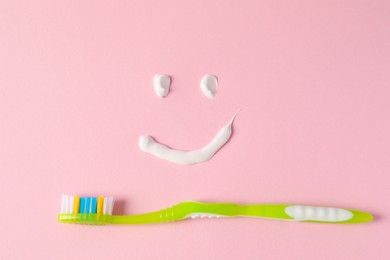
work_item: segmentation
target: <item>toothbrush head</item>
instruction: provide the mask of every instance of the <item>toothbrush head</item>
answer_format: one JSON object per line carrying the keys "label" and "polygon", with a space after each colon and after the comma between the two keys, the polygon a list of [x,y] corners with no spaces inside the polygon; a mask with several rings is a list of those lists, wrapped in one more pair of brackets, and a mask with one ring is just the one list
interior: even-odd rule
{"label": "toothbrush head", "polygon": [[102,225],[110,223],[112,213],[114,204],[114,197],[105,197],[101,196],[97,197],[81,197],[77,196],[62,195],[61,207],[61,211],[58,217],[58,221],[63,223],[82,224],[98,225]]}

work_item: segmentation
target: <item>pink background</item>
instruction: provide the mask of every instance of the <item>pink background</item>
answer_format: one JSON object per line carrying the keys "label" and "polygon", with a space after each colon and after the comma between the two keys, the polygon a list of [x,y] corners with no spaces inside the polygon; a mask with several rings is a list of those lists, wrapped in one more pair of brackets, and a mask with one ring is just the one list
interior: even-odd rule
{"label": "pink background", "polygon": [[[134,259],[390,259],[390,159],[390,1],[191,1],[48,1],[22,1],[2,0],[0,5],[0,187],[0,259]],[[114,195],[117,199],[115,214],[129,214],[155,210],[186,200],[221,201],[243,203],[293,203],[328,205],[366,210],[376,215],[375,222],[363,225],[321,225],[252,219],[198,220],[162,225],[97,227],[58,224],[61,193],[88,195]],[[232,139],[210,162],[192,166],[181,166],[159,160],[138,150],[138,136],[147,133],[176,148],[193,149],[204,146],[240,107]],[[153,91],[152,80],[154,73],[168,73],[173,79],[170,95],[165,99],[158,98]],[[200,92],[199,81],[206,72],[218,75],[220,85],[215,100],[209,100]]]}

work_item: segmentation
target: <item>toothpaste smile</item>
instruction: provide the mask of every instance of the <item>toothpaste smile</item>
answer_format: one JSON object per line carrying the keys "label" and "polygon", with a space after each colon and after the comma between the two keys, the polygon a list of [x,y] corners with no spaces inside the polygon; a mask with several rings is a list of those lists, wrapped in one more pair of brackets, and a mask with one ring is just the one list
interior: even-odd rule
{"label": "toothpaste smile", "polygon": [[221,149],[227,142],[230,138],[232,133],[232,125],[235,118],[238,112],[237,112],[233,117],[228,124],[223,127],[216,135],[211,142],[202,148],[197,150],[192,150],[188,151],[178,150],[171,148],[166,145],[157,142],[150,136],[146,135],[140,136],[139,141],[139,147],[141,151],[151,154],[161,159],[169,161],[175,163],[185,165],[195,164],[205,162],[211,159],[217,151]]}

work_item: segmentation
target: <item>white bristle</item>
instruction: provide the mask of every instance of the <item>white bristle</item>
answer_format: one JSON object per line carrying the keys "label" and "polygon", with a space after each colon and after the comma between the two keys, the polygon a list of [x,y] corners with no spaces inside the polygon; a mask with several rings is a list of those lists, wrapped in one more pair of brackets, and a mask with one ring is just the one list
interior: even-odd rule
{"label": "white bristle", "polygon": [[67,214],[68,210],[68,207],[69,197],[67,194],[65,197],[65,209],[64,213]]}
{"label": "white bristle", "polygon": [[66,203],[65,210],[65,214],[68,214],[69,210],[69,196],[66,196]]}
{"label": "white bristle", "polygon": [[112,215],[114,204],[114,199],[115,198],[111,197],[110,196],[109,201],[108,214]]}
{"label": "white bristle", "polygon": [[69,198],[68,197],[70,196],[66,195],[65,196],[65,201],[64,214],[67,214],[68,212],[68,204]]}
{"label": "white bristle", "polygon": [[68,210],[68,212],[66,213],[71,214],[73,213],[74,203],[74,198],[73,196],[69,196],[68,200],[69,198],[68,207],[69,205]]}
{"label": "white bristle", "polygon": [[71,214],[73,213],[74,205],[74,196],[70,196],[68,195],[62,194],[61,199],[61,214]]}
{"label": "white bristle", "polygon": [[106,197],[104,197],[103,210],[103,214],[109,214],[107,213],[108,211],[108,198]]}
{"label": "white bristle", "polygon": [[112,202],[110,212],[111,216],[113,214],[113,210],[115,203],[115,198],[112,198]]}

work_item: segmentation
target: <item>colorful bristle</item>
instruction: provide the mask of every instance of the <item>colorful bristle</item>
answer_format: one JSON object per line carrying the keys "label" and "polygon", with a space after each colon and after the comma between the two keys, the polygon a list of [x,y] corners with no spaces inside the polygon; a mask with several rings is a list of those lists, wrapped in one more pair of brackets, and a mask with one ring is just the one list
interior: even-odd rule
{"label": "colorful bristle", "polygon": [[86,213],[85,210],[86,199],[85,197],[81,197],[80,200],[80,204],[79,213]]}
{"label": "colorful bristle", "polygon": [[91,207],[91,199],[90,197],[86,197],[85,208],[85,213],[91,213],[90,209]]}
{"label": "colorful bristle", "polygon": [[77,213],[79,212],[80,204],[80,197],[76,195],[74,199],[74,208],[73,213]]}
{"label": "colorful bristle", "polygon": [[104,197],[100,196],[98,197],[97,208],[97,214],[102,214],[103,212]]}
{"label": "colorful bristle", "polygon": [[113,210],[114,203],[114,199],[111,197],[101,197],[103,196],[96,197],[84,197],[74,196],[62,195],[61,214],[102,214],[111,215]]}
{"label": "colorful bristle", "polygon": [[97,199],[96,197],[92,197],[91,200],[91,208],[90,213],[96,213],[97,211]]}

